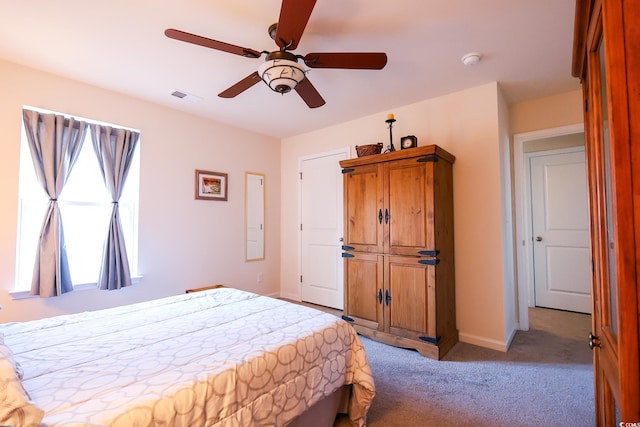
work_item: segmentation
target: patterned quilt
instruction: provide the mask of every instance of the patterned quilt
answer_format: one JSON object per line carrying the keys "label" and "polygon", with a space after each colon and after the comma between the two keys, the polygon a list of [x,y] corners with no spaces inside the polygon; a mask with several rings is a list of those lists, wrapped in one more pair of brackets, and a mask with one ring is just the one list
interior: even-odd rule
{"label": "patterned quilt", "polygon": [[364,350],[354,329],[336,316],[303,306],[230,288],[220,288],[103,310],[62,316],[34,321],[0,325],[6,348],[12,355],[24,389],[33,404],[45,412],[40,426],[111,426],[115,427],[156,426],[283,426],[312,405],[345,384],[353,384],[349,415],[355,425],[364,426],[367,409],[375,393],[374,383]]}

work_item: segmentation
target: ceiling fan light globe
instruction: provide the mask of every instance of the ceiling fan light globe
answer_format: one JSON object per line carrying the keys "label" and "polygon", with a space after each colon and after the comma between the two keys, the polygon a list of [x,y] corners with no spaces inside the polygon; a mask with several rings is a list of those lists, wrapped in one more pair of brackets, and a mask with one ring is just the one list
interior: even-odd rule
{"label": "ceiling fan light globe", "polygon": [[295,61],[283,59],[266,60],[258,69],[258,74],[263,81],[274,91],[283,94],[291,91],[299,83],[305,78],[305,71],[303,67]]}
{"label": "ceiling fan light globe", "polygon": [[283,94],[287,93],[291,91],[292,87],[286,84],[281,84],[274,87],[273,90],[279,93]]}

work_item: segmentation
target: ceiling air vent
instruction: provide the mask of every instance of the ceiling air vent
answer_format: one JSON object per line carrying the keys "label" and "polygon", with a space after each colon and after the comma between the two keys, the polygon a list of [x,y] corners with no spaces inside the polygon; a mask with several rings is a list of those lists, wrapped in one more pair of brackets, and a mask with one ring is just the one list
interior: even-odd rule
{"label": "ceiling air vent", "polygon": [[183,92],[176,90],[170,94],[185,101],[186,101],[194,103],[199,102],[203,99],[202,98],[194,95]]}

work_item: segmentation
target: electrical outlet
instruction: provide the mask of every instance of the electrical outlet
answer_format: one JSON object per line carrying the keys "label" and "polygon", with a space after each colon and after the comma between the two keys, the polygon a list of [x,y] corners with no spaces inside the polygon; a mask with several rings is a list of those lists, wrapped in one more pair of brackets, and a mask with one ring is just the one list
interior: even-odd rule
{"label": "electrical outlet", "polygon": [[263,281],[263,273],[258,273],[257,277],[257,281],[258,283],[262,283]]}

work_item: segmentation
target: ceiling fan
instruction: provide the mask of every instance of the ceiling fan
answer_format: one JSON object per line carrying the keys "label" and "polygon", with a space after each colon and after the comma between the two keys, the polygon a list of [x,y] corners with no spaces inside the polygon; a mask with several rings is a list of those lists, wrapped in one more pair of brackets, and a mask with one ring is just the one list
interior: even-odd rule
{"label": "ceiling fan", "polygon": [[278,22],[271,25],[268,31],[270,36],[278,46],[279,50],[261,52],[174,29],[165,29],[165,35],[170,38],[254,59],[266,54],[265,62],[259,66],[258,70],[217,95],[224,98],[233,98],[262,80],[274,91],[283,94],[294,89],[310,108],[318,108],[326,103],[306,75],[306,71],[297,60],[302,59],[305,65],[311,68],[364,69],[383,69],[387,62],[386,53],[372,52],[309,53],[303,56],[290,53],[297,47],[317,0],[283,0]]}

